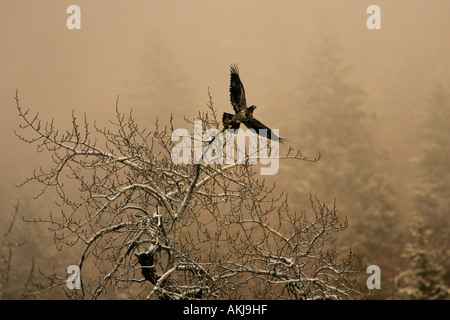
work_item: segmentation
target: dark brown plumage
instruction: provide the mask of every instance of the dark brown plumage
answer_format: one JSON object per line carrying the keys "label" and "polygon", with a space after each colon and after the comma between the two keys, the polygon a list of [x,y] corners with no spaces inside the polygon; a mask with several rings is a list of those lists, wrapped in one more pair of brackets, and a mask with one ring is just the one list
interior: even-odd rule
{"label": "dark brown plumage", "polygon": [[244,87],[240,79],[237,64],[232,64],[230,68],[230,101],[236,114],[225,113],[223,114],[222,121],[225,129],[239,129],[241,123],[243,123],[250,129],[254,129],[260,135],[259,129],[267,129],[267,138],[273,140],[278,138],[279,142],[283,142],[283,139],[275,135],[272,130],[253,117],[253,111],[257,108],[254,105],[247,107]]}

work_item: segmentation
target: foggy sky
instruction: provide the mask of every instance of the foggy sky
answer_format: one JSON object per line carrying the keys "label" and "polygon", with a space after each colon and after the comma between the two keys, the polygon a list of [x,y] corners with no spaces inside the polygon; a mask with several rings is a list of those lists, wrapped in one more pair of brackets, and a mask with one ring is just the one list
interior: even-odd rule
{"label": "foggy sky", "polygon": [[[329,32],[331,37],[337,37],[342,59],[353,68],[352,76],[369,94],[367,107],[379,115],[380,133],[379,141],[404,147],[408,132],[398,136],[383,136],[383,129],[409,130],[404,115],[418,100],[425,99],[436,80],[448,81],[450,66],[450,1],[363,1],[357,0],[311,1],[142,1],[23,1],[1,0],[0,5],[0,101],[1,107],[0,128],[1,132],[0,149],[2,153],[0,169],[1,213],[10,214],[18,191],[15,186],[41,164],[32,146],[18,141],[12,132],[19,124],[14,98],[18,88],[22,106],[40,114],[43,119],[55,118],[62,128],[69,125],[72,109],[80,116],[86,111],[88,119],[102,121],[113,115],[116,98],[120,95],[121,108],[136,110],[140,124],[151,126],[155,117],[166,121],[171,113],[193,117],[200,109],[204,111],[209,87],[218,111],[230,112],[229,95],[229,65],[234,62],[239,64],[249,104],[257,104],[260,116],[268,115],[275,102],[288,99],[307,66],[310,47],[320,33]],[[366,25],[366,7],[375,3],[381,7],[381,30],[367,30]],[[81,30],[66,29],[67,8],[71,3],[81,7]],[[287,121],[280,112],[272,123],[278,127]],[[152,97],[147,91],[157,87],[158,97]],[[382,107],[386,105],[398,105],[398,109]],[[160,107],[155,106],[156,102],[167,104]]]}

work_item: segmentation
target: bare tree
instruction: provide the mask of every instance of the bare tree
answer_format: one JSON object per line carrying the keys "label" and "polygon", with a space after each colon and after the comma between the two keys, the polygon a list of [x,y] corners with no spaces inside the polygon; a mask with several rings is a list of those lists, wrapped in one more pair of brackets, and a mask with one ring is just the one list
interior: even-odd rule
{"label": "bare tree", "polygon": [[17,253],[15,249],[23,245],[24,241],[15,241],[11,239],[12,232],[15,225],[19,209],[19,202],[17,202],[13,213],[11,216],[11,221],[3,235],[0,239],[0,300],[16,298],[26,298],[28,286],[30,285],[33,276],[34,268],[34,260],[32,256],[31,261],[31,265],[29,274],[25,279],[22,290],[19,289],[19,284],[12,278],[12,272],[14,268],[13,263],[13,256]]}
{"label": "bare tree", "polygon": [[[111,129],[91,128],[85,116],[81,122],[72,114],[72,130],[62,133],[56,129],[53,121],[43,124],[37,115],[32,116],[21,107],[16,93],[17,108],[22,122],[21,131],[16,133],[21,140],[36,145],[39,152],[47,151],[51,154],[53,162],[49,169],[36,171],[25,183],[36,181],[43,185],[42,194],[52,189],[60,196],[60,212],[40,221],[50,223],[58,246],[69,247],[79,254],[78,265],[82,272],[82,290],[66,291],[71,298],[97,299],[108,291],[124,291],[132,298],[161,299],[240,299],[244,298],[271,299],[346,299],[362,297],[363,293],[354,283],[353,253],[349,252],[342,258],[338,257],[332,245],[334,233],[344,230],[347,224],[339,219],[335,207],[330,208],[311,195],[311,209],[300,213],[289,209],[286,194],[275,195],[275,185],[268,186],[248,160],[238,164],[175,164],[170,157],[174,144],[170,136],[174,130],[172,123],[162,128],[156,121],[154,130],[140,129],[131,114],[122,114],[116,104],[115,121],[110,123]],[[220,124],[210,96],[207,112],[197,115],[204,129],[219,128]],[[312,161],[290,147],[282,159]],[[214,139],[201,142],[205,152]]]}

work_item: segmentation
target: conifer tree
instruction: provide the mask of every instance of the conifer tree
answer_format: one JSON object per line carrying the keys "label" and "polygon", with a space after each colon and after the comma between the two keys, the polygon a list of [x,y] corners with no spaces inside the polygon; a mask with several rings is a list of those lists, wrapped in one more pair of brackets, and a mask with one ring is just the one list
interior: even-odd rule
{"label": "conifer tree", "polygon": [[[423,219],[425,227],[433,231],[433,246],[437,248],[448,248],[450,245],[450,199],[448,195],[450,194],[450,137],[449,133],[450,123],[450,98],[449,89],[440,83],[437,83],[434,87],[420,115],[420,141],[421,153],[416,159],[414,168],[416,174],[416,178],[412,186],[413,214]],[[450,285],[450,272],[444,273],[445,284]],[[450,270],[450,261],[448,258],[443,264],[444,270]]]}
{"label": "conifer tree", "polygon": [[413,186],[413,197],[415,213],[424,218],[425,226],[433,230],[438,241],[448,241],[450,224],[450,137],[449,133],[450,123],[450,100],[449,91],[443,85],[437,84],[431,94],[427,104],[423,110],[421,118],[420,130],[421,128],[420,143],[422,151],[416,162],[416,170],[418,176]]}
{"label": "conifer tree", "polygon": [[448,297],[449,292],[443,281],[444,270],[437,262],[437,251],[429,243],[428,239],[432,231],[424,228],[423,220],[419,220],[412,231],[413,239],[412,243],[407,244],[404,256],[410,261],[410,266],[407,270],[402,272],[397,279],[398,293],[412,300],[440,300]]}
{"label": "conifer tree", "polygon": [[399,222],[395,194],[386,175],[380,167],[381,161],[387,161],[381,151],[374,149],[370,127],[374,118],[367,107],[366,94],[361,86],[352,82],[350,69],[339,55],[339,47],[334,36],[327,36],[318,39],[313,48],[309,63],[309,72],[303,73],[299,91],[298,107],[292,107],[298,111],[298,136],[301,140],[301,146],[308,154],[320,151],[322,158],[310,168],[299,173],[297,189],[300,194],[306,194],[311,190],[327,201],[336,200],[340,213],[349,218],[349,227],[344,243],[351,243],[352,247],[361,258],[363,263],[379,265],[383,271],[383,279],[389,279],[397,274],[395,259],[399,259],[401,249],[398,245],[401,226]]}

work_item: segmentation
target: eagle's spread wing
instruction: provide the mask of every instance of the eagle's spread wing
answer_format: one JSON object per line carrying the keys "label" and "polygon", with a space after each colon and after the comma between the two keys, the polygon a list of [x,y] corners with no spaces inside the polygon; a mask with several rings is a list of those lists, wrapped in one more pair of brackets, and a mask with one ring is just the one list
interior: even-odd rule
{"label": "eagle's spread wing", "polygon": [[239,76],[239,72],[238,68],[236,64],[232,64],[230,68],[230,97],[231,103],[236,113],[238,113],[243,110],[247,107],[246,103],[245,92],[244,87],[241,81]]}
{"label": "eagle's spread wing", "polygon": [[[267,131],[267,138],[273,140],[277,138],[277,137],[274,132],[273,134],[271,130],[271,129],[266,126],[256,119],[254,118],[251,118],[242,122],[250,129],[254,129],[258,135],[259,133],[260,135],[259,130],[262,129],[266,129]],[[283,138],[278,137],[278,139],[280,143],[283,143]]]}

